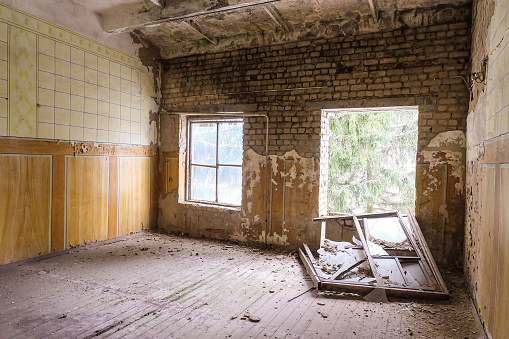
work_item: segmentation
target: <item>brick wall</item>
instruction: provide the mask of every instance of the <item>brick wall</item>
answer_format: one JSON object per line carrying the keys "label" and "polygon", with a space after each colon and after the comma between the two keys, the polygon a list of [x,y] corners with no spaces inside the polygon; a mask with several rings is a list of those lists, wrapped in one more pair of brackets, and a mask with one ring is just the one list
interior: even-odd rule
{"label": "brick wall", "polygon": [[[251,107],[251,113],[269,115],[269,155],[281,156],[294,149],[301,157],[321,159],[322,109],[357,107],[404,106],[419,106],[419,151],[424,150],[432,139],[442,132],[459,130],[465,132],[469,95],[465,82],[469,75],[469,25],[465,22],[455,23],[328,39],[322,39],[172,59],[164,61],[163,107],[170,112],[205,112],[232,111],[232,107],[243,105]],[[438,260],[454,262],[461,261],[464,209],[447,211],[450,224],[448,230],[455,240],[443,242],[445,227],[436,224],[434,217],[422,214],[419,220],[425,234],[434,245],[432,249]],[[245,118],[244,149],[252,149],[260,155],[265,155],[265,121],[262,117]],[[464,202],[464,194],[451,189],[448,199]],[[306,203],[317,206],[307,218],[312,218],[325,203],[319,200]],[[436,210],[428,209],[428,215],[440,213]],[[317,189],[325,184],[320,180],[316,184]],[[298,234],[307,234],[305,225]],[[160,134],[166,133],[163,123]],[[422,190],[418,194],[426,194]]]}
{"label": "brick wall", "polygon": [[[257,113],[267,114],[271,117],[269,153],[281,154],[294,148],[303,155],[319,156],[320,113],[305,106],[310,102],[377,99],[401,97],[429,98],[427,106],[421,108],[419,139],[419,146],[424,146],[439,133],[449,130],[465,130],[468,104],[468,91],[462,78],[468,79],[469,42],[468,23],[462,23],[407,29],[326,40],[318,40],[180,58],[166,61],[163,88],[163,104],[167,110],[180,110],[213,105],[252,103],[258,105]],[[263,119],[251,119],[247,125],[246,145],[262,151],[264,128]]]}

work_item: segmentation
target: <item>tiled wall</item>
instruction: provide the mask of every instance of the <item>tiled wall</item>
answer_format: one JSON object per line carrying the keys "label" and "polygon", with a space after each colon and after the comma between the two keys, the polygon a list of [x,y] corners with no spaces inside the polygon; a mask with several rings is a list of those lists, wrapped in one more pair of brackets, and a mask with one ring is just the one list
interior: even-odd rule
{"label": "tiled wall", "polygon": [[509,214],[507,209],[509,196],[509,135],[509,3],[505,0],[473,0],[472,50],[472,72],[482,71],[482,60],[488,57],[486,81],[473,82],[472,99],[470,104],[467,128],[467,139],[468,143],[466,169],[467,210],[465,236],[465,257],[464,270],[474,303],[488,338],[506,338],[509,331],[508,313],[509,285]]}
{"label": "tiled wall", "polygon": [[[486,97],[489,107],[486,111],[486,140],[509,132],[509,97],[507,93],[509,90],[509,45],[508,41],[509,33],[509,4],[505,1],[497,1],[488,36],[489,41],[487,94]],[[478,71],[480,67],[476,64],[473,64],[473,71]]]}
{"label": "tiled wall", "polygon": [[153,101],[151,74],[145,71],[138,60],[81,36],[77,35],[28,15],[0,5],[0,136],[6,136],[126,144],[150,144],[149,127],[149,111]]}

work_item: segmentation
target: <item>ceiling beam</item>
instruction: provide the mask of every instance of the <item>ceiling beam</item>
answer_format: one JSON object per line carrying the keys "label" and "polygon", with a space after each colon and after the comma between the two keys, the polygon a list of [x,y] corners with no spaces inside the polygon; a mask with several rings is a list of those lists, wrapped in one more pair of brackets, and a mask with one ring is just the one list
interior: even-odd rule
{"label": "ceiling beam", "polygon": [[379,16],[379,12],[377,2],[377,0],[368,0],[371,11],[373,17],[375,22],[378,22]]}
{"label": "ceiling beam", "polygon": [[204,32],[202,28],[201,28],[192,20],[184,20],[180,22],[184,23],[188,28],[189,28],[193,30],[193,31],[197,33],[210,42],[215,45],[217,45],[218,41],[218,39],[209,35]]}
{"label": "ceiling beam", "polygon": [[275,7],[271,4],[267,4],[263,5],[263,8],[274,22],[279,26],[285,30],[286,32],[290,32],[287,24],[283,17],[278,13]]}
{"label": "ceiling beam", "polygon": [[155,27],[166,22],[179,21],[186,19],[190,19],[212,14],[239,10],[251,7],[264,5],[281,1],[282,0],[257,0],[253,1],[245,0],[229,0],[229,3],[235,3],[232,5],[216,8],[217,1],[208,0],[206,1],[192,1],[178,2],[175,6],[169,1],[164,2],[164,8],[158,7],[149,2],[150,6],[145,3],[112,8],[106,12],[101,13],[103,30],[111,34],[127,32],[142,28],[146,26]]}

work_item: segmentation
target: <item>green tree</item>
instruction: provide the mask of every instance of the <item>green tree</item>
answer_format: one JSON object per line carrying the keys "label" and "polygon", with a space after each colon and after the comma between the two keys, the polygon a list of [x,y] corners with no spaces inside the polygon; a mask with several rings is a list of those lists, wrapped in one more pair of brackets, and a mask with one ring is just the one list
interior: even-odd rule
{"label": "green tree", "polygon": [[387,111],[366,111],[334,113],[329,118],[330,129],[329,146],[329,172],[328,205],[329,211],[348,213],[352,211],[358,213],[413,209],[415,202],[415,167],[417,143],[418,117],[417,111],[411,110],[401,110]]}

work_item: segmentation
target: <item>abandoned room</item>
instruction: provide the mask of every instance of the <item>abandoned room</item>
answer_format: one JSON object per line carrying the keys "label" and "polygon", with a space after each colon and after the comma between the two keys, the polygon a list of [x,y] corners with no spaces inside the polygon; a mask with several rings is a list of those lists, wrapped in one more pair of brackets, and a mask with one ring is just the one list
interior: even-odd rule
{"label": "abandoned room", "polygon": [[0,338],[505,338],[509,338],[509,73],[509,1],[503,0],[0,0]]}

